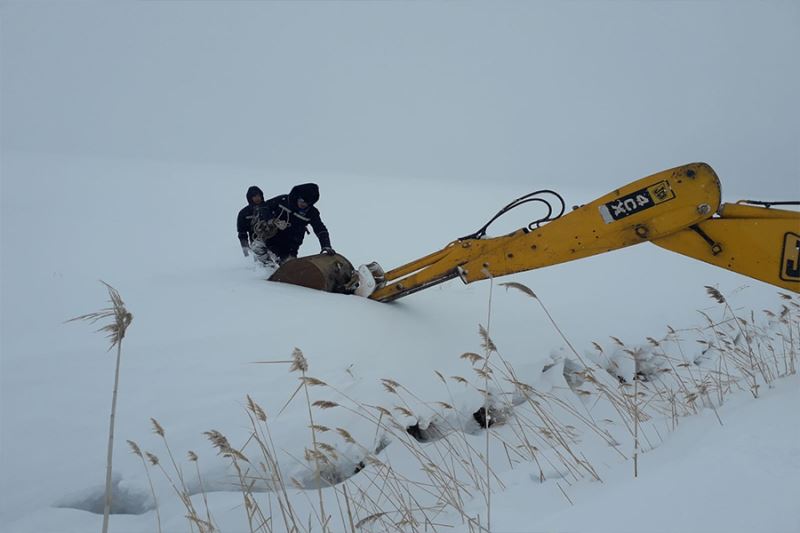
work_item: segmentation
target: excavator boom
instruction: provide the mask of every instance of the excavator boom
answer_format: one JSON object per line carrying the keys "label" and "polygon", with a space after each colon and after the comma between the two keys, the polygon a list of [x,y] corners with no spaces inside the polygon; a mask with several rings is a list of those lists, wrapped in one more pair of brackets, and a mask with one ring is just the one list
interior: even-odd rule
{"label": "excavator boom", "polygon": [[711,218],[685,229],[651,241],[658,246],[771,284],[795,292],[800,292],[800,212],[757,206],[725,203],[719,208],[719,217]]}
{"label": "excavator boom", "polygon": [[532,229],[524,228],[505,236],[485,239],[465,239],[452,242],[440,251],[385,273],[385,284],[371,294],[370,298],[384,302],[394,300],[449,279],[459,277],[466,283],[558,264],[665,237],[708,219],[720,206],[720,183],[713,169],[705,163],[695,163],[665,171],[637,180],[538,228]]}

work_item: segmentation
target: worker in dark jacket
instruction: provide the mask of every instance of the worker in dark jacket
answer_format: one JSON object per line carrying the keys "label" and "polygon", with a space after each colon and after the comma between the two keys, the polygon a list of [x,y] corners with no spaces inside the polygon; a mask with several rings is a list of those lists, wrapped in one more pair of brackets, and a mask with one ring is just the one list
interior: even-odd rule
{"label": "worker in dark jacket", "polygon": [[255,240],[252,224],[255,213],[255,209],[263,203],[263,192],[258,186],[252,186],[247,190],[246,197],[248,205],[241,209],[237,217],[237,226],[238,238],[245,258],[249,255],[250,244]]}
{"label": "worker in dark jacket", "polygon": [[335,253],[331,246],[328,230],[322,221],[318,210],[314,205],[319,199],[319,188],[314,182],[294,186],[289,194],[274,197],[255,209],[258,214],[254,228],[256,242],[251,246],[259,261],[281,264],[292,258],[296,258],[307,231],[307,225],[311,226],[319,241],[321,253],[333,255]]}

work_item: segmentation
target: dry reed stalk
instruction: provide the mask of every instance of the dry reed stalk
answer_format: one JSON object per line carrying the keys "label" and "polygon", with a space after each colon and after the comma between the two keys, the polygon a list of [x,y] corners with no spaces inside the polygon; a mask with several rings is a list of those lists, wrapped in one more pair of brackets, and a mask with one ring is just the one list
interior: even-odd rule
{"label": "dry reed stalk", "polygon": [[308,368],[308,364],[302,352],[299,348],[294,348],[292,356],[293,361],[289,372],[300,371],[302,374],[301,384],[305,395],[308,415],[309,417],[312,440],[315,454],[313,454],[319,503],[320,517],[320,523],[324,531],[328,530],[326,525],[328,521],[327,516],[325,512],[322,491],[322,481],[319,458],[319,450],[316,433],[315,425],[311,408],[312,404],[308,390],[309,385],[309,381],[306,375]]}
{"label": "dry reed stalk", "polygon": [[223,434],[216,430],[210,430],[203,433],[217,450],[219,455],[229,458],[236,472],[242,495],[249,527],[251,533],[255,533],[255,527],[253,523],[254,514],[252,510],[252,494],[253,482],[247,483],[247,474],[242,470],[239,461],[249,464],[250,460],[239,450],[232,447],[227,438]]}
{"label": "dry reed stalk", "polygon": [[198,484],[203,500],[206,513],[206,522],[211,526],[212,530],[214,528],[209,506],[207,493],[204,487],[199,467],[199,459],[196,453],[190,450],[187,454],[189,461],[195,464],[195,467]]}
{"label": "dry reed stalk", "polygon": [[[492,353],[497,351],[496,347],[490,337],[492,312],[494,277],[490,275],[485,268],[484,273],[489,274],[490,280],[489,292],[487,306],[487,326],[485,331],[481,326],[480,331],[482,337],[485,356],[483,369],[484,373],[484,389],[488,391],[488,364]],[[489,397],[488,394],[484,396],[484,420],[486,468],[485,473],[487,512],[487,530],[491,531],[491,488],[490,465],[490,413]]]}
{"label": "dry reed stalk", "polygon": [[[165,435],[165,430],[155,418],[150,418],[154,433],[161,437],[163,443],[170,459],[173,468],[176,473],[181,486],[182,491],[188,495],[188,491],[183,474],[174,457]],[[195,511],[192,506],[192,511]]]}
{"label": "dry reed stalk", "polygon": [[276,490],[279,507],[286,531],[291,533],[299,531],[297,519],[283,479],[281,471],[276,459],[274,445],[265,412],[256,403],[252,401],[253,409],[248,414],[253,430],[253,434],[265,461],[265,470],[269,475],[270,485]]}
{"label": "dry reed stalk", "polygon": [[111,317],[111,322],[100,328],[97,332],[105,332],[109,341],[109,351],[115,347],[117,348],[111,410],[110,416],[108,440],[103,524],[102,532],[107,533],[112,503],[112,475],[114,432],[122,350],[122,342],[131,323],[133,316],[126,308],[124,302],[116,289],[107,283],[101,280],[101,282],[107,289],[111,306],[96,312],[82,315],[71,319],[66,322],[81,321],[87,321],[92,324]]}
{"label": "dry reed stalk", "polygon": [[[159,458],[155,454],[145,451],[144,454],[151,465],[158,468],[169,483],[172,488],[187,511],[187,516],[194,516],[197,514],[193,509],[191,501],[188,494],[180,490],[175,482],[163,466]],[[191,531],[194,531],[195,522],[191,521],[189,522]]]}
{"label": "dry reed stalk", "polygon": [[162,532],[160,514],[158,502],[147,463],[141,450],[137,443],[131,440],[127,440],[133,454],[140,458],[142,463],[154,502],[154,506],[157,522],[157,529],[158,533]]}
{"label": "dry reed stalk", "polygon": [[[770,381],[764,370],[760,360],[755,356],[750,339],[750,336],[746,334],[741,323],[738,319],[734,321],[740,333],[746,342],[748,349],[747,355],[749,356],[751,368],[755,374],[757,368],[768,385]],[[724,305],[726,310],[736,319],[736,317],[727,300],[718,290],[706,285],[707,292],[720,303]],[[754,374],[752,391],[755,398],[758,398],[758,387]]]}
{"label": "dry reed stalk", "polygon": [[586,367],[589,367],[568,339],[556,322],[544,304],[532,290],[523,284],[514,282],[506,282],[499,285],[508,288],[513,288],[522,292],[537,301],[553,326],[578,360]]}
{"label": "dry reed stalk", "polygon": [[638,465],[639,443],[638,431],[639,429],[639,416],[638,393],[638,385],[639,381],[638,376],[634,375],[634,399],[635,397],[634,406],[634,454],[633,458],[634,468],[634,477],[638,478]]}
{"label": "dry reed stalk", "polygon": [[346,483],[343,483],[343,491],[346,505],[348,521],[347,522],[350,527],[352,533],[356,533],[355,528],[356,530],[351,506],[351,502],[349,494],[347,491],[347,487]]}

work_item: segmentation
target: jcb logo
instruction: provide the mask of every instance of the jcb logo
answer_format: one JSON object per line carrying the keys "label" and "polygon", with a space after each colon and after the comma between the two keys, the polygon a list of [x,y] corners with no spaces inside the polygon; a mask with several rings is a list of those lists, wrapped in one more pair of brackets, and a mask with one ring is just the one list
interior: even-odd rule
{"label": "jcb logo", "polygon": [[780,278],[785,281],[800,281],[800,235],[793,233],[785,233],[784,244],[781,265],[781,273]]}

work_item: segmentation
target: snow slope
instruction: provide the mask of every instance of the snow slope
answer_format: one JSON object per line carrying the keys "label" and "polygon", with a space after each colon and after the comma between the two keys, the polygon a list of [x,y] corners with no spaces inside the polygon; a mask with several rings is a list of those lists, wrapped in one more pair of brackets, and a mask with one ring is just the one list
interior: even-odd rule
{"label": "snow slope", "polygon": [[[317,494],[302,450],[311,446],[307,405],[301,393],[288,403],[299,382],[287,363],[253,364],[260,361],[287,361],[298,346],[309,362],[308,374],[328,384],[310,389],[311,399],[407,408],[414,416],[393,411],[401,426],[435,421],[453,435],[444,440],[416,445],[430,454],[451,442],[482,451],[485,438],[470,416],[484,402],[477,388],[436,376],[476,377],[463,352],[482,352],[478,325],[488,326],[499,355],[512,366],[520,380],[575,401],[560,372],[569,351],[535,300],[486,282],[467,286],[456,280],[391,305],[264,282],[265,272],[240,254],[232,224],[248,184],[278,193],[308,176],[249,169],[10,152],[4,157],[2,209],[2,522],[4,532],[97,530],[103,517],[83,510],[97,504],[104,477],[106,436],[114,362],[103,338],[88,325],[63,321],[103,307],[107,296],[99,278],[116,286],[134,317],[124,347],[114,467],[121,502],[129,513],[112,516],[113,531],[154,531],[157,523],[143,466],[124,443],[127,438],[168,461],[161,439],[152,433],[150,417],[157,418],[184,473],[192,471],[185,452],[194,450],[216,523],[221,531],[248,531],[240,495],[231,489],[231,470],[201,433],[218,429],[239,449],[249,437],[245,395],[265,408],[282,468],[308,490],[291,489],[301,515],[313,516]],[[657,429],[639,462],[639,479],[632,479],[632,441],[614,429],[621,453],[583,431],[577,441],[604,481],[572,480],[557,468],[545,468],[545,482],[531,462],[509,461],[500,442],[512,438],[510,422],[492,431],[492,531],[797,531],[800,461],[797,376],[764,388],[757,401],[744,391],[718,409],[722,427],[709,409],[682,420],[674,433]],[[774,288],[644,245],[582,261],[509,277],[535,291],[573,345],[587,358],[596,339],[611,354],[611,334],[633,347],[664,336],[668,324],[677,329],[702,324],[700,309],[719,319],[722,311],[705,293],[704,285],[716,285],[743,314],[782,305]],[[498,206],[528,191],[489,186],[456,187],[441,181],[420,182],[383,180],[381,201],[358,196],[372,181],[358,176],[315,175],[323,193],[319,206],[337,249],[357,263],[377,259],[387,267],[421,256],[478,227]],[[349,431],[358,445],[327,437],[339,451],[339,472],[350,472],[380,444],[382,430],[357,410],[315,409],[315,423]],[[152,470],[163,531],[189,531],[185,510],[159,471]],[[376,457],[411,479],[420,477],[420,466],[403,439],[394,435]],[[486,520],[486,503],[480,493],[463,494],[463,513]],[[569,204],[585,202],[620,183],[563,192]],[[447,508],[432,520],[446,530],[470,530],[459,514]],[[353,491],[381,467],[371,464],[347,481]],[[536,216],[529,212],[498,226],[497,234]],[[337,509],[334,489],[323,489],[328,510]],[[405,387],[394,395],[381,380],[389,378]],[[312,234],[301,252],[318,251]],[[336,510],[332,530],[347,527]],[[42,190],[59,201],[41,205]],[[452,405],[450,412],[434,406],[435,401]],[[690,360],[701,350],[688,343]]]}

